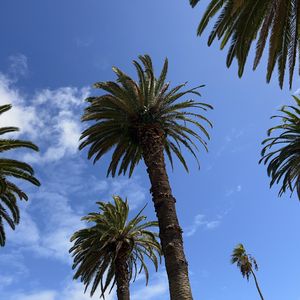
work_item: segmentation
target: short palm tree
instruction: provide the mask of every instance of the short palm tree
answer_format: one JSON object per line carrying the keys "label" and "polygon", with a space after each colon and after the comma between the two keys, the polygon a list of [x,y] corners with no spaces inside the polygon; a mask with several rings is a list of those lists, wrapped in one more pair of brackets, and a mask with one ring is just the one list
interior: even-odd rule
{"label": "short palm tree", "polygon": [[129,284],[131,279],[135,280],[137,274],[143,270],[146,276],[146,284],[148,281],[148,269],[144,258],[147,257],[153,262],[156,269],[158,268],[158,259],[160,259],[161,251],[160,245],[157,239],[158,234],[149,230],[152,226],[157,226],[157,222],[142,222],[147,218],[141,215],[142,211],[132,219],[128,220],[129,207],[127,201],[123,201],[119,196],[113,196],[114,204],[101,202],[98,202],[100,213],[91,213],[82,219],[92,224],[94,226],[77,231],[72,237],[70,241],[74,241],[74,245],[70,250],[74,257],[73,269],[77,268],[74,279],[81,278],[81,281],[86,285],[85,292],[91,283],[92,285],[90,293],[92,297],[99,285],[101,289],[101,296],[105,297],[104,294],[110,286],[110,292],[115,284],[117,285],[117,295],[119,300],[129,300]]}
{"label": "short palm tree", "polygon": [[[152,196],[159,223],[159,231],[169,282],[171,299],[187,300],[192,298],[188,274],[188,267],[183,248],[182,230],[179,225],[175,207],[175,199],[172,194],[166,170],[164,152],[166,153],[173,167],[172,153],[176,155],[187,171],[188,169],[186,162],[182,154],[180,146],[184,147],[192,153],[197,160],[195,149],[199,150],[191,138],[196,138],[206,149],[206,141],[198,135],[195,129],[199,129],[208,139],[209,136],[201,121],[211,124],[199,111],[213,108],[210,105],[192,100],[176,101],[186,95],[200,95],[198,91],[201,86],[192,89],[181,91],[186,82],[169,90],[169,82],[165,82],[168,66],[168,60],[166,59],[160,76],[156,78],[154,74],[151,58],[147,55],[139,57],[143,65],[136,61],[133,62],[139,79],[138,83],[117,68],[112,68],[117,76],[117,82],[97,82],[94,87],[104,90],[105,95],[87,98],[89,105],[85,110],[82,120],[94,123],[82,133],[80,149],[89,146],[88,159],[94,157],[94,162],[98,161],[103,155],[113,149],[112,157],[107,174],[114,175],[129,172],[129,177],[142,158],[147,166],[147,171],[150,178]],[[191,124],[194,128],[189,128],[187,124]]]}
{"label": "short palm tree", "polygon": [[240,271],[243,277],[247,277],[248,282],[251,275],[252,275],[255,281],[256,287],[260,296],[261,300],[264,300],[263,296],[259,287],[257,279],[253,269],[258,270],[258,266],[256,260],[251,255],[247,254],[243,245],[242,244],[238,244],[234,249],[231,258],[231,262],[232,264],[236,264]]}
{"label": "short palm tree", "polygon": [[[28,181],[36,186],[40,185],[39,181],[34,177],[34,171],[31,166],[23,162],[7,158],[0,158],[0,246],[5,246],[6,237],[4,227],[4,221],[14,230],[16,225],[19,223],[20,217],[19,209],[17,203],[17,199],[23,200],[28,200],[27,195],[14,183],[7,179],[11,177]],[[38,152],[38,147],[29,141],[10,139],[0,139],[0,154],[10,150],[18,148],[29,148]],[[0,135],[7,133],[18,131],[18,128],[14,127],[2,127],[0,130]],[[2,105],[0,108],[0,115],[5,112],[11,109],[11,105]]]}
{"label": "short palm tree", "polygon": [[268,174],[271,178],[270,187],[275,183],[277,184],[282,180],[282,185],[279,192],[279,197],[289,189],[292,193],[296,190],[299,199],[300,201],[300,99],[294,96],[296,106],[283,106],[279,111],[283,114],[279,116],[273,116],[273,118],[280,118],[281,122],[278,126],[272,127],[268,132],[269,137],[274,131],[278,132],[277,136],[268,138],[263,141],[264,147],[262,151],[262,157],[260,161],[268,165],[267,170]]}
{"label": "short palm tree", "polygon": [[[258,66],[267,43],[269,41],[269,50],[267,72],[267,82],[270,81],[276,62],[278,66],[279,83],[282,89],[287,62],[289,70],[289,80],[290,88],[292,85],[293,75],[296,62],[300,35],[300,0],[246,0],[242,1],[238,0],[211,0],[202,18],[198,28],[198,35],[201,35],[211,19],[217,14],[218,15],[208,40],[208,45],[211,45],[215,38],[222,39],[221,44],[221,50],[230,42],[227,58],[227,66],[230,66],[234,58],[237,59],[239,67],[238,74],[242,76],[244,68],[252,43],[256,41],[256,55],[254,60],[253,69]],[[190,0],[191,5],[194,6],[201,0]]]}

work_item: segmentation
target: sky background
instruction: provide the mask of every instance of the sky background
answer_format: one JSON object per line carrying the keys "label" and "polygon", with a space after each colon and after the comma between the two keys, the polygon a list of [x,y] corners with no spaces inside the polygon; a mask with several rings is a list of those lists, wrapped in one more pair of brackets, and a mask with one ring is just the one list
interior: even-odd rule
{"label": "sky background", "polygon": [[[296,196],[277,198],[278,186],[270,189],[265,167],[258,164],[262,141],[266,136],[266,130],[277,122],[269,118],[284,104],[292,104],[291,95],[300,88],[300,79],[295,75],[293,90],[288,90],[287,84],[280,91],[275,72],[271,84],[265,84],[265,58],[256,72],[251,69],[253,54],[251,54],[243,78],[239,80],[235,64],[230,70],[225,67],[226,51],[220,51],[217,43],[207,48],[207,31],[202,38],[196,37],[197,25],[208,1],[203,1],[193,10],[187,1],[171,0],[142,1],[138,0],[107,1],[95,0],[10,1],[2,0],[0,4],[0,104],[13,103],[13,110],[0,117],[0,126],[15,125],[21,128],[18,138],[27,138],[38,144],[41,150],[39,154],[24,150],[11,153],[12,157],[25,160],[33,165],[42,184],[39,189],[26,184],[22,185],[30,197],[29,203],[21,203],[21,222],[14,233],[7,228],[7,242],[5,248],[0,249],[0,299],[13,300],[81,300],[90,299],[79,282],[72,281],[71,259],[68,253],[70,235],[84,225],[79,219],[86,214],[97,209],[95,202],[101,200],[110,201],[113,193],[129,199],[133,213],[149,202],[145,212],[150,220],[155,218],[149,191],[149,180],[142,162],[130,180],[126,177],[105,178],[109,155],[95,165],[86,159],[86,151],[77,152],[78,139],[83,127],[80,117],[85,106],[84,99],[90,94],[98,94],[90,86],[96,82],[116,79],[110,67],[117,66],[136,79],[131,61],[141,54],[150,54],[158,73],[166,56],[169,60],[169,79],[174,86],[188,80],[190,88],[204,83],[201,100],[213,105],[215,110],[206,114],[214,124],[209,145],[209,153],[199,152],[201,167],[199,171],[191,155],[186,156],[191,169],[188,175],[177,161],[173,172],[168,168],[171,185],[177,201],[177,210],[184,233],[185,250],[189,263],[191,283],[195,299],[218,300],[251,300],[259,298],[253,281],[247,282],[235,266],[230,265],[230,255],[236,244],[242,242],[248,251],[256,257],[260,268],[257,274],[265,298],[275,300],[300,300],[299,236],[300,218],[300,205]],[[142,276],[132,286],[132,300],[168,300],[168,289],[163,263],[158,273],[152,272],[149,287],[145,287]],[[115,299],[113,293],[105,299]]]}

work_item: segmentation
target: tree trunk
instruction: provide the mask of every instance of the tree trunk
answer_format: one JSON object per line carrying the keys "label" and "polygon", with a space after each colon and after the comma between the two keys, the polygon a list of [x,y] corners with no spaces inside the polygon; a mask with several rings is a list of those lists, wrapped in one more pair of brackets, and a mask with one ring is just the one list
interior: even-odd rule
{"label": "tree trunk", "polygon": [[125,256],[117,257],[115,263],[115,274],[117,290],[117,296],[118,300],[129,300],[130,298],[129,285],[129,274],[128,270],[127,257]]}
{"label": "tree trunk", "polygon": [[252,269],[251,272],[253,276],[255,281],[256,287],[260,296],[261,300],[264,300],[263,296],[259,287],[257,279],[255,274]]}
{"label": "tree trunk", "polygon": [[175,207],[176,200],[172,195],[168,177],[166,171],[164,156],[164,148],[163,144],[164,138],[164,134],[160,129],[153,127],[143,128],[139,135],[139,139],[142,147],[143,155],[151,183],[151,192],[159,225],[159,232],[169,283],[170,296],[171,300],[193,300],[192,296],[188,273],[188,264],[185,257],[183,245],[182,230],[179,225]]}

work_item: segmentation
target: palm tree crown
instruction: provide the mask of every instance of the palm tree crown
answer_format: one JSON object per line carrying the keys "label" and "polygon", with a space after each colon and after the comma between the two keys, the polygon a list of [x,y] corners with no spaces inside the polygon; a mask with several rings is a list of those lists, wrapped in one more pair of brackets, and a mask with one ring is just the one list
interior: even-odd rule
{"label": "palm tree crown", "polygon": [[158,266],[158,257],[160,260],[161,250],[160,245],[157,240],[158,234],[148,230],[150,227],[157,226],[157,222],[142,222],[147,218],[141,215],[142,209],[133,219],[128,220],[129,207],[127,201],[123,201],[119,196],[113,196],[114,204],[101,202],[98,202],[100,213],[91,213],[81,219],[94,224],[94,226],[77,231],[72,237],[70,241],[74,241],[74,245],[70,250],[74,257],[73,269],[77,268],[74,279],[80,278],[87,288],[92,282],[91,297],[100,284],[102,297],[110,285],[112,289],[116,281],[116,275],[117,269],[116,262],[120,265],[120,258],[123,258],[126,264],[126,272],[129,276],[129,281],[136,278],[137,274],[144,270],[146,277],[146,284],[148,281],[148,269],[144,259],[147,256],[153,263],[157,271]]}
{"label": "palm tree crown", "polygon": [[[41,185],[39,182],[34,176],[34,171],[31,166],[23,162],[7,158],[0,158],[0,246],[4,246],[6,238],[3,221],[4,219],[12,229],[15,229],[15,225],[19,223],[20,217],[19,209],[17,203],[17,199],[29,200],[27,196],[16,184],[7,179],[10,177],[27,181],[37,186]],[[29,148],[38,152],[38,147],[31,142],[27,141],[12,139],[0,139],[0,152],[3,153],[10,150],[18,148]],[[0,130],[0,135],[7,133],[18,131],[18,128],[14,127],[2,127]],[[0,108],[0,115],[5,112],[11,109],[11,105],[2,105]]]}
{"label": "palm tree crown", "polygon": [[277,136],[268,138],[263,141],[264,147],[262,151],[262,157],[260,161],[265,163],[263,164],[268,164],[267,170],[268,174],[271,178],[270,186],[281,181],[283,182],[279,192],[279,197],[289,189],[292,193],[296,190],[299,199],[300,201],[300,99],[294,96],[296,106],[284,106],[279,110],[283,114],[279,116],[273,116],[273,118],[280,118],[282,123],[268,130],[269,137],[273,131],[279,132]]}
{"label": "palm tree crown", "polygon": [[166,58],[160,77],[156,78],[154,74],[151,58],[147,55],[138,57],[143,64],[133,60],[139,79],[138,83],[116,67],[112,68],[117,76],[117,82],[98,82],[93,86],[103,90],[107,93],[101,96],[87,98],[89,105],[85,110],[82,120],[96,122],[82,133],[80,149],[89,146],[88,158],[94,157],[94,163],[112,148],[114,148],[107,175],[115,176],[119,165],[118,174],[125,173],[128,169],[130,177],[135,167],[142,158],[141,136],[150,128],[157,128],[161,133],[164,143],[164,149],[173,167],[172,153],[176,155],[184,166],[188,170],[185,160],[181,152],[180,144],[186,147],[196,159],[195,151],[197,147],[190,137],[197,139],[206,149],[206,141],[193,130],[186,125],[191,124],[197,128],[209,139],[208,133],[199,120],[206,122],[211,126],[210,121],[202,115],[189,109],[202,110],[212,109],[210,105],[192,100],[176,102],[179,98],[189,94],[200,95],[198,91],[201,86],[181,92],[186,83],[177,86],[169,90],[169,82],[165,82],[169,62]]}
{"label": "palm tree crown", "polygon": [[[254,60],[253,69],[255,69],[259,63],[268,40],[269,42],[269,51],[267,71],[267,82],[270,81],[276,63],[278,64],[279,82],[281,89],[283,85],[286,66],[288,59],[289,69],[289,83],[291,88],[299,44],[300,32],[300,0],[246,0],[242,1],[238,0],[211,0],[202,18],[198,28],[198,35],[201,35],[211,19],[218,13],[220,13],[211,32],[208,41],[208,45],[211,45],[215,38],[222,39],[221,44],[221,50],[230,42],[227,58],[227,66],[230,66],[235,57],[239,65],[238,75],[242,76],[248,54],[253,42],[257,41],[256,44],[256,55]],[[191,5],[194,6],[201,0],[190,0]]]}
{"label": "palm tree crown", "polygon": [[250,275],[251,276],[253,276],[257,290],[260,296],[261,300],[265,300],[260,289],[257,278],[254,272],[254,270],[258,271],[258,265],[254,257],[253,257],[249,254],[247,254],[243,244],[238,244],[234,249],[232,254],[231,257],[231,262],[232,264],[236,264],[240,271],[243,277],[246,277],[249,282]]}
{"label": "palm tree crown", "polygon": [[250,277],[253,269],[258,270],[258,266],[256,261],[251,255],[247,254],[243,244],[238,244],[234,249],[231,258],[231,262],[232,264],[236,264],[240,271],[243,277],[246,277],[248,281]]}

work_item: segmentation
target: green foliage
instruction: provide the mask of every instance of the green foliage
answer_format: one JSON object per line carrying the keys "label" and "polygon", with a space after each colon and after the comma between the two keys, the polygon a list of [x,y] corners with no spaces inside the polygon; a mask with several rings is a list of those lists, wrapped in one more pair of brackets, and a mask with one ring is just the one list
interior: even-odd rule
{"label": "green foliage", "polygon": [[240,271],[243,277],[246,277],[248,281],[252,273],[253,269],[258,270],[258,266],[256,261],[251,255],[247,254],[243,245],[242,244],[238,244],[234,249],[232,254],[231,257],[231,262],[232,264],[236,264]]}
{"label": "green foliage", "polygon": [[278,118],[281,120],[281,124],[268,130],[268,137],[274,132],[278,132],[277,136],[268,138],[263,141],[264,147],[262,150],[262,158],[259,162],[264,162],[264,164],[268,165],[267,170],[268,174],[271,178],[270,187],[275,183],[277,184],[282,180],[282,185],[279,192],[279,197],[288,190],[290,190],[292,194],[296,189],[300,201],[300,99],[294,96],[296,106],[284,106],[280,109],[281,115],[271,117],[274,118]]}
{"label": "green foliage", "polygon": [[[207,45],[211,45],[215,38],[221,39],[221,49],[230,44],[227,57],[227,66],[230,66],[234,58],[237,59],[239,67],[238,74],[242,76],[249,51],[252,45],[256,40],[256,55],[254,61],[253,70],[257,67],[263,54],[267,41],[269,42],[269,51],[267,71],[267,82],[270,81],[276,62],[278,66],[279,84],[282,89],[287,63],[289,66],[289,85],[292,86],[293,75],[296,62],[297,50],[299,46],[299,39],[300,35],[299,31],[300,21],[299,15],[300,11],[300,2],[297,0],[243,0],[211,0],[200,22],[197,33],[201,35],[211,19],[218,14],[218,17],[210,34]],[[201,0],[190,0],[190,4],[194,7]]]}
{"label": "green foliage", "polygon": [[[30,165],[16,160],[5,158],[0,158],[0,247],[5,245],[6,238],[3,221],[6,221],[9,226],[14,230],[16,225],[19,223],[20,217],[19,209],[17,203],[17,199],[29,200],[27,196],[17,185],[7,179],[11,177],[24,180],[38,186],[40,185],[39,181],[34,177],[34,171]],[[29,148],[38,152],[38,147],[32,143],[27,141],[11,139],[0,139],[0,154],[10,150],[20,148]],[[7,133],[19,131],[17,127],[2,127],[0,130],[0,135]],[[11,105],[0,106],[0,115],[5,112],[11,109]]]}
{"label": "green foliage", "polygon": [[72,252],[74,259],[73,269],[77,268],[74,279],[80,278],[86,287],[85,292],[92,282],[91,293],[91,297],[100,284],[102,297],[110,285],[112,290],[115,283],[115,262],[119,255],[124,256],[124,250],[127,257],[127,261],[130,280],[134,281],[138,273],[144,270],[147,285],[149,274],[148,269],[145,261],[145,257],[151,260],[157,270],[159,261],[161,256],[161,247],[157,240],[158,234],[147,229],[151,227],[158,226],[157,222],[142,222],[147,218],[141,215],[142,209],[133,219],[128,220],[129,207],[127,201],[123,201],[119,196],[113,196],[114,204],[101,202],[98,202],[100,213],[91,213],[82,219],[90,223],[95,223],[92,227],[86,228],[78,231],[72,236],[71,240],[75,245],[69,250]]}
{"label": "green foliage", "polygon": [[[86,99],[89,105],[85,110],[82,120],[95,123],[82,132],[80,150],[89,145],[88,158],[94,157],[94,162],[100,159],[104,154],[113,149],[112,159],[106,174],[114,176],[119,168],[118,174],[129,172],[129,177],[143,156],[139,137],[141,132],[145,132],[147,128],[154,127],[159,129],[164,134],[164,145],[165,151],[173,167],[172,153],[176,155],[187,170],[187,166],[180,147],[182,145],[191,152],[198,162],[195,151],[198,150],[197,145],[191,139],[195,138],[207,149],[205,138],[200,137],[194,129],[199,130],[209,139],[209,135],[202,121],[212,127],[211,121],[196,111],[212,109],[210,105],[195,101],[191,99],[180,102],[176,101],[187,95],[201,96],[198,90],[201,86],[183,91],[180,90],[186,86],[186,82],[169,90],[169,82],[165,82],[168,68],[168,59],[165,60],[160,76],[156,78],[154,74],[151,58],[146,54],[145,56],[139,56],[142,65],[137,61],[133,61],[139,80],[135,81],[116,67],[112,68],[117,77],[117,82],[99,82],[93,85],[107,93],[103,95]],[[187,124],[191,124],[195,128],[189,128]]]}

